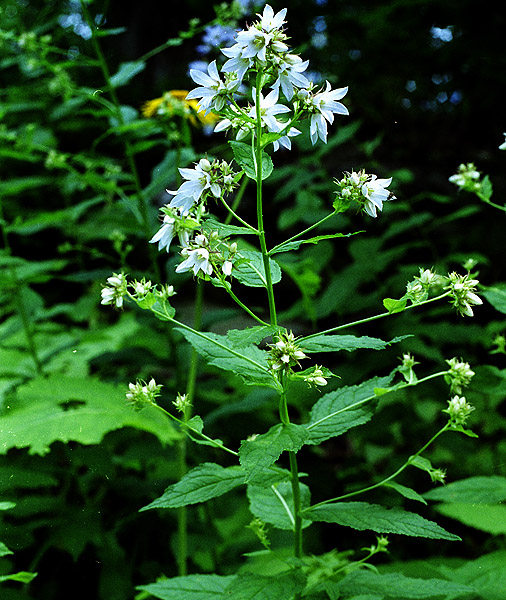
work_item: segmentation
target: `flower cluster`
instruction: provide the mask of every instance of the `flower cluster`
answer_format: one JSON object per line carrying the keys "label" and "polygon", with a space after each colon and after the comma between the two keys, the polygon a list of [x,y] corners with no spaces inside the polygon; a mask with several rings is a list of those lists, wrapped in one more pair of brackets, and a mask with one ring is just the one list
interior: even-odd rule
{"label": "flower cluster", "polygon": [[237,252],[237,245],[234,243],[229,244],[219,236],[218,232],[214,231],[208,237],[202,233],[196,235],[195,239],[182,249],[181,254],[186,259],[176,267],[176,273],[192,271],[194,275],[203,277],[213,275],[213,270],[220,269],[224,276],[230,276],[232,271],[233,261]]}
{"label": "flower cluster", "polygon": [[[227,59],[219,71],[216,60],[207,65],[207,72],[191,68],[190,77],[199,85],[186,96],[189,101],[199,99],[197,107],[207,115],[211,110],[224,118],[216,125],[215,132],[235,129],[238,140],[257,130],[257,122],[259,114],[262,131],[278,135],[270,138],[275,151],[281,146],[291,149],[290,138],[301,133],[292,125],[298,118],[310,118],[310,138],[313,144],[319,139],[327,142],[327,123],[333,124],[335,114],[348,115],[348,109],[339,102],[347,93],[347,87],[332,90],[329,82],[321,89],[316,89],[313,84],[304,74],[310,64],[291,52],[286,42],[288,38],[283,29],[287,8],[275,13],[270,5],[266,5],[258,20],[246,29],[238,32],[233,46],[221,49]],[[246,108],[241,108],[236,101],[236,97],[245,87],[245,81],[251,73],[252,103]],[[262,89],[256,89],[257,85],[268,86],[271,92],[262,95]],[[294,113],[280,121],[276,115]],[[279,102],[281,93],[290,106]]]}
{"label": "flower cluster", "polygon": [[448,401],[448,408],[441,411],[449,415],[451,425],[457,426],[465,424],[466,421],[470,414],[475,408],[467,402],[466,398],[456,395]]}
{"label": "flower cluster", "polygon": [[327,369],[324,370],[323,367],[316,365],[315,367],[303,376],[303,380],[311,386],[323,386],[328,384],[327,379],[324,377],[327,377]]}
{"label": "flower cluster", "polygon": [[452,299],[452,304],[462,316],[473,316],[472,305],[480,305],[484,303],[479,296],[475,293],[476,287],[479,282],[477,279],[472,279],[469,273],[464,276],[459,275],[453,272],[448,275],[449,283],[445,288],[450,290],[449,294]]}
{"label": "flower cluster", "polygon": [[478,171],[473,163],[468,163],[466,164],[460,164],[457,173],[449,177],[449,181],[453,183],[463,190],[476,193],[480,192],[481,186],[481,173]]}
{"label": "flower cluster", "polygon": [[160,394],[161,385],[156,384],[155,380],[152,378],[147,384],[143,381],[138,381],[134,384],[129,382],[129,390],[126,394],[127,402],[133,406],[134,410],[139,411],[143,408],[150,405],[156,406],[156,402],[155,400]]}
{"label": "flower cluster", "polygon": [[282,371],[289,372],[293,366],[300,365],[299,361],[307,357],[301,348],[297,345],[294,334],[291,332],[289,333],[283,333],[278,336],[277,341],[273,344],[269,345],[269,356],[268,360],[271,367],[274,371]]}
{"label": "flower cluster", "polygon": [[382,210],[384,202],[395,199],[395,196],[386,188],[391,184],[392,178],[382,179],[372,174],[368,174],[362,170],[358,172],[345,173],[341,180],[335,179],[335,183],[338,187],[337,196],[333,204],[334,207],[337,212],[343,212],[347,210],[352,201],[357,202],[362,210],[374,219],[377,215],[377,210]]}
{"label": "flower cluster", "polygon": [[174,237],[178,236],[180,245],[184,247],[188,245],[190,240],[190,236],[199,225],[199,215],[195,214],[181,215],[179,209],[174,209],[166,205],[159,210],[164,214],[161,227],[155,234],[150,241],[150,243],[158,243],[158,250],[166,249],[169,253],[170,246]]}
{"label": "flower cluster", "polygon": [[406,294],[414,304],[427,300],[430,290],[436,285],[438,285],[441,279],[438,275],[429,269],[425,269],[420,268],[420,275],[416,277],[406,285]]}
{"label": "flower cluster", "polygon": [[107,278],[107,282],[110,287],[104,287],[101,291],[101,305],[114,305],[115,308],[119,309],[123,307],[124,297],[127,293],[127,281],[125,276],[122,272],[118,274],[114,273],[111,277]]}
{"label": "flower cluster", "polygon": [[466,387],[470,382],[472,378],[475,374],[468,363],[460,361],[456,358],[451,359],[446,361],[450,367],[450,368],[445,375],[445,380],[450,386],[450,392],[458,394],[462,393],[462,387]]}
{"label": "flower cluster", "polygon": [[402,357],[402,362],[400,367],[398,367],[398,370],[402,375],[408,384],[416,383],[417,379],[416,375],[413,369],[416,364],[419,364],[410,353],[404,353]]}
{"label": "flower cluster", "polygon": [[164,93],[162,97],[146,101],[141,108],[142,115],[146,118],[151,118],[155,117],[171,119],[178,117],[188,121],[191,125],[196,126],[200,123],[203,126],[214,125],[218,117],[212,112],[200,110],[200,107],[196,100],[190,98],[188,90],[171,90]]}

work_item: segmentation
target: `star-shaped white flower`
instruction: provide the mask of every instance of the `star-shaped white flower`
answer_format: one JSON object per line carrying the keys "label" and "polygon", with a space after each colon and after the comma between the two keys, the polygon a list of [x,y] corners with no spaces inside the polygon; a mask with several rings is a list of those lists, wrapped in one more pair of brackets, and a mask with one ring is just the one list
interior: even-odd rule
{"label": "star-shaped white flower", "polygon": [[[279,114],[290,112],[290,108],[282,104],[277,104],[279,93],[279,89],[274,89],[264,98],[261,93],[259,94],[260,106],[260,115],[262,126],[264,126],[271,132],[280,132],[284,126],[274,117]],[[256,119],[257,115],[257,108],[255,104],[248,113],[251,118]],[[256,89],[253,88],[252,93],[253,99],[256,99]]]}
{"label": "star-shaped white flower", "polygon": [[188,214],[193,205],[197,202],[204,191],[210,189],[213,194],[219,198],[221,191],[218,185],[212,185],[210,171],[211,165],[207,159],[201,159],[194,169],[184,168],[179,168],[179,172],[186,181],[175,191],[165,190],[169,193],[175,195],[169,204],[169,208],[178,208],[183,216]]}
{"label": "star-shaped white flower", "polygon": [[348,109],[341,103],[336,101],[344,97],[348,91],[348,87],[332,90],[329,82],[327,81],[325,90],[308,97],[308,102],[312,113],[310,124],[310,134],[312,143],[315,144],[319,137],[325,144],[327,140],[327,121],[332,124],[334,119],[334,114],[349,115]]}
{"label": "star-shaped white flower", "polygon": [[208,65],[207,74],[199,70],[195,69],[190,69],[190,76],[195,82],[201,86],[190,91],[186,97],[187,100],[200,98],[198,105],[199,109],[204,111],[205,116],[212,110],[220,111],[225,104],[225,96],[235,91],[240,84],[234,81],[227,84],[222,81],[217,69],[216,61],[213,61]]}
{"label": "star-shaped white flower", "polygon": [[377,209],[381,211],[383,207],[383,202],[387,201],[393,198],[393,195],[386,188],[391,184],[392,178],[384,179],[378,179],[376,175],[370,175],[369,180],[362,185],[362,193],[366,200],[363,207],[367,214],[375,218],[377,215]]}

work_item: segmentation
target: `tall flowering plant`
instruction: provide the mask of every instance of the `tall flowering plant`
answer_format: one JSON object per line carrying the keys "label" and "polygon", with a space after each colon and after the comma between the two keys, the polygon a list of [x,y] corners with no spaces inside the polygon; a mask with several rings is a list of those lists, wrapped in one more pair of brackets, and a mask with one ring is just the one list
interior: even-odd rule
{"label": "tall flowering plant", "polygon": [[[236,488],[245,487],[252,517],[250,524],[265,552],[277,557],[275,574],[259,574],[255,553],[249,557],[249,567],[234,575],[186,574],[185,522],[180,521],[178,555],[179,577],[163,580],[140,588],[159,598],[190,598],[265,599],[370,597],[372,571],[365,570],[374,554],[387,550],[387,533],[451,540],[459,537],[415,513],[354,499],[386,484],[406,497],[419,497],[416,492],[394,483],[395,478],[409,466],[425,470],[433,481],[444,481],[444,472],[421,455],[445,431],[457,431],[473,437],[465,422],[473,409],[462,394],[474,374],[468,364],[456,358],[448,359],[448,368],[419,379],[413,370],[417,362],[410,354],[403,354],[401,364],[388,373],[349,387],[335,387],[331,382],[338,374],[317,363],[310,364],[312,354],[367,348],[382,349],[403,338],[386,342],[377,338],[340,335],[341,330],[447,298],[461,315],[470,317],[481,300],[476,291],[478,281],[471,272],[443,277],[424,267],[407,285],[403,297],[384,299],[384,312],[298,338],[279,321],[274,287],[282,278],[275,254],[296,251],[301,245],[346,236],[339,232],[307,236],[324,223],[354,205],[368,217],[376,218],[386,202],[396,199],[388,189],[393,180],[357,170],[335,179],[336,191],[327,215],[283,242],[270,247],[264,221],[264,182],[275,168],[270,154],[282,147],[289,150],[304,121],[308,122],[311,143],[327,143],[328,127],[349,112],[343,103],[348,87],[333,89],[328,81],[319,88],[307,77],[308,62],[291,51],[285,31],[286,8],[276,13],[268,4],[252,25],[236,34],[234,45],[222,50],[226,59],[220,67],[214,60],[205,72],[192,70],[190,74],[197,87],[188,94],[205,116],[211,112],[219,117],[214,132],[228,132],[235,162],[202,157],[192,168],[179,168],[183,182],[178,189],[167,192],[173,197],[162,209],[162,225],[149,241],[168,253],[178,240],[180,260],[175,272],[191,272],[201,286],[205,281],[224,291],[252,320],[252,326],[223,335],[204,332],[177,319],[171,300],[175,292],[173,285],[160,286],[149,281],[129,281],[124,273],[112,274],[102,292],[102,303],[122,308],[126,298],[173,326],[209,364],[240,375],[247,384],[269,388],[277,398],[279,422],[265,432],[252,434],[235,449],[205,434],[192,391],[175,397],[173,411],[166,411],[156,402],[162,387],[154,381],[130,383],[127,399],[138,410],[150,404],[160,410],[192,438],[231,456],[236,463],[229,467],[208,461],[186,472],[178,483],[168,487],[161,497],[142,509],[179,509],[220,497]],[[297,454],[306,446],[316,446],[372,419],[379,397],[440,376],[450,385],[446,423],[395,472],[362,489],[313,503],[309,485],[301,480]],[[317,559],[305,553],[303,531],[317,522],[332,523],[378,534],[371,546],[360,555],[330,553]],[[322,391],[328,386],[334,390],[320,394],[304,422],[294,422],[290,403],[292,386],[296,383]],[[229,199],[248,178],[256,187],[256,221],[252,224],[240,215],[237,200],[231,207]],[[248,306],[237,286],[263,288],[266,293],[266,311]],[[271,546],[267,527],[291,532],[292,542],[289,554]],[[230,217],[224,224],[209,215],[209,200],[222,204]],[[243,234],[258,241],[256,251],[240,243]]]}

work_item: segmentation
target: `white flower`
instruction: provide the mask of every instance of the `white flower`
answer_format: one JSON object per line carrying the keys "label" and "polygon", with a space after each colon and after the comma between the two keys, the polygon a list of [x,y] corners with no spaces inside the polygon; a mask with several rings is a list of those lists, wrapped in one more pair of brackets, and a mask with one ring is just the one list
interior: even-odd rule
{"label": "white flower", "polygon": [[499,149],[504,150],[506,150],[506,133],[503,133],[504,137],[505,135],[505,140],[499,147]]}
{"label": "white flower", "polygon": [[[277,89],[274,89],[264,98],[261,93],[259,94],[260,104],[260,115],[262,126],[266,127],[269,132],[278,132],[282,130],[283,126],[275,117],[275,115],[290,112],[290,108],[281,104],[277,104],[279,93]],[[256,114],[257,108],[255,104],[248,113],[251,118],[256,119]],[[254,100],[256,97],[256,90],[254,87],[252,93]]]}
{"label": "white flower", "polygon": [[199,98],[198,106],[206,115],[212,110],[220,111],[225,104],[225,97],[235,91],[239,87],[239,82],[232,79],[225,83],[221,79],[216,66],[215,60],[208,65],[207,74],[199,70],[193,69],[190,70],[190,75],[193,80],[201,86],[189,92],[186,98],[187,100]]}
{"label": "white flower", "polygon": [[165,248],[168,253],[173,238],[178,234],[180,245],[184,247],[188,245],[189,239],[189,230],[181,229],[176,226],[176,218],[166,214],[163,219],[163,224],[157,233],[152,238],[148,243],[154,243],[158,242],[158,250]]}
{"label": "white flower", "polygon": [[325,90],[312,95],[307,93],[309,90],[302,90],[302,97],[305,97],[305,103],[311,113],[310,130],[311,141],[314,145],[319,137],[325,144],[327,140],[327,121],[332,124],[334,119],[334,114],[348,115],[349,113],[346,107],[341,103],[336,101],[344,97],[348,91],[348,87],[332,90],[329,82],[327,80]]}
{"label": "white flower", "polygon": [[448,414],[452,423],[456,425],[463,425],[474,408],[471,404],[468,403],[465,397],[460,397],[456,395],[448,401],[448,408],[442,411]]}
{"label": "white flower", "polygon": [[481,305],[484,303],[479,296],[475,293],[475,289],[479,282],[477,279],[470,279],[470,274],[466,274],[465,276],[461,276],[454,272],[448,275],[450,283],[444,288],[450,290],[450,296],[452,299],[452,304],[462,316],[468,316],[472,317],[474,314],[472,308],[473,305]]}
{"label": "white flower", "polygon": [[280,11],[275,15],[273,10],[270,5],[266,5],[262,15],[258,14],[260,18],[260,22],[259,23],[262,30],[269,33],[276,29],[280,29],[285,22],[285,17],[287,12],[287,8],[285,8]]}
{"label": "white flower", "polygon": [[366,213],[372,217],[377,217],[376,211],[377,209],[381,211],[383,207],[383,202],[387,201],[393,198],[392,194],[386,189],[390,184],[393,178],[383,179],[378,179],[376,175],[371,175],[368,181],[362,185],[362,193],[366,200],[363,207]]}
{"label": "white flower", "polygon": [[289,54],[280,60],[277,66],[278,77],[272,87],[273,88],[281,88],[287,100],[291,100],[294,94],[294,86],[301,88],[306,88],[310,85],[310,81],[302,74],[307,68],[309,64],[308,60],[304,61],[297,55]]}
{"label": "white flower", "polygon": [[223,272],[225,276],[230,276],[232,271],[233,264],[231,261],[227,260],[223,263],[222,268],[222,272]]}
{"label": "white flower", "polygon": [[111,277],[107,278],[107,282],[112,287],[104,287],[101,291],[101,304],[104,305],[113,304],[117,308],[122,308],[123,304],[123,298],[127,291],[127,280],[123,273],[118,274],[114,273]]}
{"label": "white flower", "polygon": [[[289,138],[299,135],[301,132],[295,128],[291,127],[287,134],[281,137],[273,142],[273,151],[277,151],[279,148],[281,146],[289,150],[291,149],[291,141]],[[281,128],[283,127],[283,124],[280,124]]]}
{"label": "white flower", "polygon": [[187,257],[176,269],[177,274],[178,273],[192,270],[195,276],[200,271],[207,275],[211,275],[213,271],[213,267],[209,260],[210,256],[209,251],[206,246],[208,246],[208,239],[202,234],[198,234],[195,239],[195,244],[198,246],[193,249],[187,247],[183,248],[181,255]]}
{"label": "white flower", "polygon": [[[182,177],[187,180],[181,185],[177,191],[165,190],[169,193],[175,195],[169,204],[169,208],[179,208],[183,215],[188,214],[192,206],[197,202],[204,191],[211,188],[211,174],[210,176],[211,164],[207,159],[201,159],[194,169],[184,168],[178,168]],[[218,197],[220,195],[218,189]]]}

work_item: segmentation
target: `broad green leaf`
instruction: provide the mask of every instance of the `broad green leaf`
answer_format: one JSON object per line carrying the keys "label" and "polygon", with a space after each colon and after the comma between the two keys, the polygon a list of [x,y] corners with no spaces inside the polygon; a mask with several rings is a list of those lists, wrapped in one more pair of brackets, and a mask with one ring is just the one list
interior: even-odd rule
{"label": "broad green leaf", "polygon": [[425,498],[432,501],[441,501],[447,503],[469,503],[475,506],[479,504],[492,504],[506,501],[506,477],[496,476],[477,476],[449,483],[444,486],[438,487],[430,490],[424,494]]}
{"label": "broad green leaf", "polygon": [[[257,251],[249,251],[241,250],[239,256],[247,260],[240,262],[232,271],[232,276],[236,278],[240,283],[249,287],[266,287],[266,277],[262,254]],[[272,282],[274,284],[280,282],[282,275],[281,270],[278,264],[273,260],[269,258],[269,262]]]}
{"label": "broad green leaf", "polygon": [[372,418],[374,408],[375,388],[387,388],[393,378],[393,373],[388,376],[381,378],[377,377],[355,386],[344,387],[324,395],[316,402],[311,411],[309,423],[305,424],[309,434],[306,444],[315,445],[333,437],[339,436],[351,428],[365,423]]}
{"label": "broad green leaf", "polygon": [[258,344],[267,337],[271,336],[277,332],[280,328],[273,326],[264,326],[260,325],[242,329],[243,330],[233,329],[228,331],[227,336],[233,346],[237,348],[251,344]]}
{"label": "broad green leaf", "polygon": [[430,461],[424,457],[420,456],[409,457],[409,465],[413,466],[430,474],[434,469]]}
{"label": "broad green leaf", "polygon": [[12,554],[14,553],[2,542],[0,542],[0,557]]}
{"label": "broad green leaf", "polygon": [[219,235],[223,237],[234,235],[243,235],[254,234],[255,232],[247,227],[231,225],[222,223],[218,221],[215,218],[211,217],[205,220],[202,226],[204,231],[218,231]]}
{"label": "broad green leaf", "polygon": [[436,510],[446,516],[458,520],[466,525],[494,535],[502,535],[506,534],[506,506],[500,505],[494,505],[463,503],[455,503],[447,504],[445,503],[434,506]]}
{"label": "broad green leaf", "polygon": [[397,483],[398,482],[391,481],[384,485],[393,489],[406,498],[409,499],[421,502],[424,504],[427,504],[426,500],[419,493],[412,489]]}
{"label": "broad green leaf", "polygon": [[[155,303],[148,307],[159,320],[164,321],[171,321],[175,315],[175,309],[170,304],[168,300],[159,299]],[[141,308],[145,307],[139,304]]]}
{"label": "broad green leaf", "polygon": [[359,349],[367,349],[382,350],[391,345],[399,342],[411,336],[407,335],[396,337],[388,342],[379,339],[366,336],[359,337],[351,335],[322,335],[314,336],[307,339],[301,340],[300,344],[306,353],[321,352],[329,352],[345,350],[350,352]]}
{"label": "broad green leaf", "polygon": [[136,75],[144,70],[146,65],[145,62],[137,61],[130,61],[121,63],[117,72],[112,76],[110,80],[112,87],[119,87],[125,85]]}
{"label": "broad green leaf", "polygon": [[252,382],[258,385],[277,386],[277,382],[268,370],[266,352],[253,345],[245,346],[235,349],[226,336],[208,332],[204,333],[177,327],[177,329],[203,358],[210,364],[225,370],[233,372],[240,376],[248,383]]}
{"label": "broad green leaf", "polygon": [[305,583],[305,578],[300,571],[291,570],[286,572],[281,573],[271,576],[263,576],[256,573],[239,573],[234,581],[232,581],[224,592],[224,597],[228,600],[292,600],[295,594],[303,590]]}
{"label": "broad green leaf", "polygon": [[[286,530],[293,530],[294,526],[294,509],[292,488],[290,482],[283,482],[269,487],[248,484],[247,493],[250,504],[250,509],[253,515],[265,522],[270,524],[279,529]],[[304,484],[300,484],[301,498],[301,503],[302,509],[309,507],[310,501],[310,489]],[[312,523],[307,519],[303,517],[303,528],[308,526]]]}
{"label": "broad green leaf", "polygon": [[349,237],[355,235],[359,233],[363,233],[363,231],[358,231],[360,232],[356,232],[345,234],[341,233],[327,234],[313,237],[313,238],[297,240],[288,243],[288,241],[277,246],[271,251],[271,255],[276,253],[287,252],[291,251],[296,250],[303,244],[309,244],[307,243],[316,244],[322,240],[331,239],[341,237]]}
{"label": "broad green leaf", "polygon": [[483,291],[480,290],[481,295],[483,295],[490,304],[498,311],[506,315],[506,283],[496,283],[494,286],[488,287]]}
{"label": "broad green leaf", "polygon": [[[246,175],[251,179],[256,180],[256,168],[254,155],[251,145],[242,142],[234,141],[229,142],[233,151],[234,157],[237,162],[243,169]],[[273,170],[273,164],[269,155],[262,151],[262,179],[269,177]]]}
{"label": "broad green leaf", "polygon": [[321,505],[304,512],[304,515],[312,520],[338,524],[360,530],[370,530],[380,533],[391,533],[434,539],[461,540],[458,536],[451,534],[435,523],[424,518],[417,514],[405,511],[397,507],[387,508],[379,505],[362,502],[338,502]]}
{"label": "broad green leaf", "polygon": [[383,594],[388,598],[396,598],[404,600],[416,600],[440,598],[448,599],[460,597],[464,594],[476,594],[476,588],[444,579],[427,579],[407,577],[400,573],[392,573],[382,574],[364,570],[357,570],[347,575],[339,584],[339,588],[344,598],[355,598],[357,594]]}
{"label": "broad green leaf", "polygon": [[0,502],[0,510],[8,510],[15,507],[17,505],[13,502],[7,501],[4,501]]}
{"label": "broad green leaf", "polygon": [[506,552],[503,550],[484,555],[473,561],[467,561],[460,567],[452,571],[446,569],[448,575],[455,581],[472,587],[477,590],[476,597],[482,600],[504,600],[506,587]]}
{"label": "broad green leaf", "polygon": [[99,444],[107,432],[129,426],[147,431],[157,436],[162,443],[169,443],[180,436],[172,427],[166,417],[153,407],[137,412],[127,405],[125,398],[125,388],[91,378],[80,378],[57,375],[46,378],[42,377],[36,378],[18,389],[16,397],[9,403],[4,414],[0,418],[0,454],[4,454],[11,448],[29,448],[29,454],[43,455],[49,452],[51,444],[56,441],[75,441],[84,444]]}
{"label": "broad green leaf", "polygon": [[236,575],[223,576],[211,574],[202,575],[196,574],[158,581],[155,583],[137,587],[138,590],[147,592],[160,600],[223,600],[226,588],[236,580]]}
{"label": "broad green leaf", "polygon": [[390,314],[401,312],[406,308],[407,299],[403,298],[399,299],[386,298],[382,301],[384,306]]}
{"label": "broad green leaf", "polygon": [[226,468],[214,463],[203,463],[185,474],[181,480],[170,486],[164,491],[163,495],[146,506],[140,509],[140,511],[156,508],[175,508],[188,505],[205,502],[212,498],[220,496],[240,485],[244,484],[245,476],[244,472],[240,467],[234,466]]}
{"label": "broad green leaf", "polygon": [[282,452],[287,451],[297,452],[302,446],[308,435],[307,430],[302,426],[291,423],[287,425],[279,424],[272,427],[267,433],[255,436],[254,439],[244,441],[239,450],[239,459],[247,474],[247,481],[256,476],[269,467],[278,459]]}
{"label": "broad green leaf", "polygon": [[34,489],[44,487],[56,487],[59,483],[58,479],[52,474],[35,469],[24,468],[18,465],[16,466],[10,464],[8,465],[0,465],[0,493],[10,490],[21,489]]}

